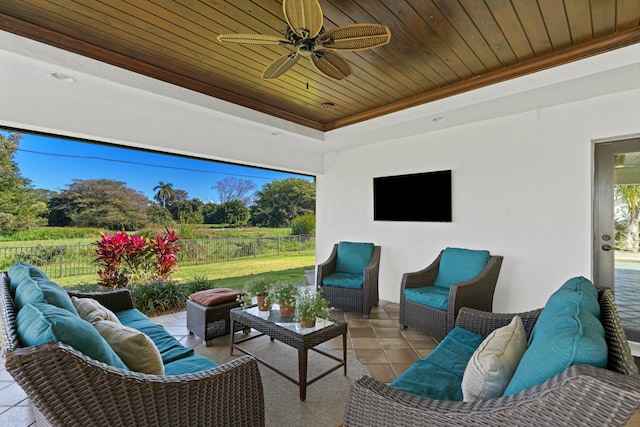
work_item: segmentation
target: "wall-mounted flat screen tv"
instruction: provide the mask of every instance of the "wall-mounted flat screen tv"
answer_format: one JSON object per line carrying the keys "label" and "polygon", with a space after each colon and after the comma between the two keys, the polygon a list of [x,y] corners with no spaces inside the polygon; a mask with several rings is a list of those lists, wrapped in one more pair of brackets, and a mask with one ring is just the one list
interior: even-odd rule
{"label": "wall-mounted flat screen tv", "polygon": [[373,178],[374,221],[413,221],[436,222],[452,222],[451,170],[440,171]]}

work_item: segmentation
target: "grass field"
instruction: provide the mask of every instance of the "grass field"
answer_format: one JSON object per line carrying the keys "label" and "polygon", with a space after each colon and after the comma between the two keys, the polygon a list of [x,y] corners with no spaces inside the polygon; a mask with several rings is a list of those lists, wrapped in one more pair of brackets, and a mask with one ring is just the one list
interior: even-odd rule
{"label": "grass field", "polygon": [[[245,259],[198,266],[193,266],[180,268],[171,278],[186,281],[206,279],[213,282],[214,287],[228,287],[241,290],[245,283],[261,275],[267,276],[273,283],[282,282],[301,283],[305,282],[304,271],[315,268],[315,255],[292,255],[285,257],[268,257],[257,259]],[[76,276],[65,278],[56,278],[55,282],[64,287],[72,287],[79,284],[96,283],[97,279],[97,273],[92,275]]]}

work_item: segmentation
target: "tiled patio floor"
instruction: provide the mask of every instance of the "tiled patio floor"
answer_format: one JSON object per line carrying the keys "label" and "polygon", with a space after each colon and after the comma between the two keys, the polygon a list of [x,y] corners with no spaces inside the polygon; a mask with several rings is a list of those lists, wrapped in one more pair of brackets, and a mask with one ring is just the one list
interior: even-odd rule
{"label": "tiled patio floor", "polygon": [[[366,366],[373,377],[383,382],[390,382],[406,369],[416,360],[424,357],[436,346],[436,342],[428,335],[411,329],[401,330],[398,323],[399,304],[381,301],[379,306],[373,309],[369,319],[364,319],[356,313],[345,313],[340,310],[334,310],[331,315],[336,318],[348,320],[348,346],[359,362]],[[0,371],[0,427],[22,427],[35,425],[33,415],[25,394],[6,371],[3,365]],[[200,338],[190,335],[186,327],[186,311],[153,318],[157,323],[161,324],[184,345],[191,348],[201,344]],[[325,344],[337,348],[341,348],[341,340],[336,339]]]}

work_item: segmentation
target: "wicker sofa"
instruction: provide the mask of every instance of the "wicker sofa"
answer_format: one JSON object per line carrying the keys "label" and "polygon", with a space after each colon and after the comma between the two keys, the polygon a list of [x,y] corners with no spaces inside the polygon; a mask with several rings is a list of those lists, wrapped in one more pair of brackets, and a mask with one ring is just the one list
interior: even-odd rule
{"label": "wicker sofa", "polygon": [[[640,403],[640,377],[619,319],[611,290],[600,288],[597,293],[597,301],[600,307],[600,321],[604,329],[606,369],[584,364],[575,364],[543,382],[513,394],[496,398],[466,402],[438,400],[422,397],[397,389],[366,376],[361,377],[352,385],[346,407],[344,421],[344,426],[450,426],[454,425],[475,426],[548,426],[569,425],[592,426],[616,426],[629,425],[638,420],[636,412]],[[475,309],[462,308],[457,318],[456,325],[484,336],[511,322],[515,314],[503,314],[483,312]],[[528,338],[542,311],[540,309],[519,314]]]}
{"label": "wicker sofa", "polygon": [[[114,367],[93,359],[59,341],[24,347],[20,340],[17,327],[18,311],[14,302],[7,273],[0,271],[0,344],[4,355],[6,369],[30,399],[38,425],[73,426],[166,426],[193,425],[240,426],[265,424],[264,398],[260,375],[256,360],[246,355],[231,362],[196,372],[174,375],[152,375]],[[70,294],[74,296],[92,298],[115,313],[133,311],[132,301],[128,290],[117,290],[112,292],[91,294]]]}

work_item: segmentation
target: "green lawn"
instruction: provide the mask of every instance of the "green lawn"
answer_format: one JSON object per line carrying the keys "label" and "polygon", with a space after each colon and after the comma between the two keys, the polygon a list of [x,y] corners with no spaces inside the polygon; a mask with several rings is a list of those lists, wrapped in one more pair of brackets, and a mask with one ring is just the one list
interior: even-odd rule
{"label": "green lawn", "polygon": [[[228,287],[241,290],[245,283],[259,275],[265,275],[273,282],[285,282],[302,283],[307,282],[303,271],[315,268],[315,255],[289,255],[285,257],[268,257],[257,259],[245,259],[197,266],[181,267],[171,278],[186,281],[206,279],[213,282],[215,287]],[[71,287],[78,284],[97,283],[97,274],[92,275],[76,276],[65,278],[56,278],[55,282],[64,287]]]}

